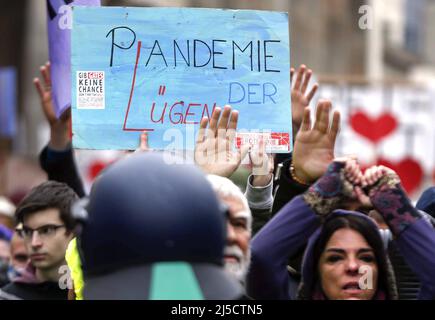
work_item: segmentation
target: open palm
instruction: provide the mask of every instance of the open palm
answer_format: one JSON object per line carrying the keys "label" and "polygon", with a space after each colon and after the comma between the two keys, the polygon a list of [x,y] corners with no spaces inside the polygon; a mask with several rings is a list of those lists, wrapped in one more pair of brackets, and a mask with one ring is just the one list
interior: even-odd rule
{"label": "open palm", "polygon": [[325,173],[328,166],[334,158],[334,147],[339,128],[340,116],[339,111],[334,112],[331,128],[329,125],[329,121],[331,109],[331,103],[328,101],[320,101],[317,107],[315,123],[311,128],[310,111],[309,107],[305,108],[301,127],[296,136],[293,153],[293,163],[297,177],[308,183],[313,182]]}
{"label": "open palm", "polygon": [[46,64],[40,67],[40,71],[43,82],[42,84],[40,78],[34,78],[33,82],[40,98],[42,110],[50,127],[50,142],[49,144],[52,149],[59,150],[64,150],[70,141],[69,129],[71,118],[71,109],[66,110],[59,119],[56,116],[52,98],[52,86],[50,72],[50,64],[48,61]]}
{"label": "open palm", "polygon": [[292,114],[292,118],[293,132],[295,136],[298,131],[303,118],[304,109],[309,106],[310,102],[314,96],[318,88],[318,83],[314,84],[307,94],[308,85],[310,81],[312,74],[312,70],[307,68],[305,65],[301,65],[297,71],[295,81],[293,81],[295,72],[294,68],[291,68],[290,72],[290,76],[292,84],[291,93]]}
{"label": "open palm", "polygon": [[214,109],[213,113],[210,120],[206,117],[201,120],[200,127],[196,144],[194,157],[195,163],[207,173],[227,177],[231,176],[237,169],[248,150],[246,146],[236,151],[233,149],[238,119],[238,111],[232,111],[230,106],[226,106],[222,112],[222,116],[220,119],[221,109],[219,108]]}

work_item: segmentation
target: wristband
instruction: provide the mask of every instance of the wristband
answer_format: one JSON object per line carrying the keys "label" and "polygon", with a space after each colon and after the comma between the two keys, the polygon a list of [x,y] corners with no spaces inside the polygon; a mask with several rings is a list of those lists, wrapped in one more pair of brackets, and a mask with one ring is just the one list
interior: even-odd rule
{"label": "wristband", "polygon": [[305,186],[309,186],[312,184],[307,182],[297,177],[296,175],[294,165],[292,160],[290,167],[290,170],[291,178],[298,183]]}

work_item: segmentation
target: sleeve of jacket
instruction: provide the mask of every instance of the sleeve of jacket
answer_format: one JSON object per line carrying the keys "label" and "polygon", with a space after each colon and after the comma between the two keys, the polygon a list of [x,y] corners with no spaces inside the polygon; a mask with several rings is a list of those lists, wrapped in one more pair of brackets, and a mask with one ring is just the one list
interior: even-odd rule
{"label": "sleeve of jacket", "polygon": [[289,292],[289,276],[287,270],[287,266],[288,258],[295,254],[307,241],[320,224],[320,220],[317,216],[305,202],[301,196],[298,196],[289,203],[284,206],[258,233],[253,239],[251,243],[251,264],[247,279],[247,294],[255,299],[290,299]]}
{"label": "sleeve of jacket", "polygon": [[419,299],[435,299],[435,229],[424,219],[418,219],[413,223],[404,231],[400,235],[396,240],[396,242],[405,260],[418,277],[421,282],[421,288],[419,294]]}
{"label": "sleeve of jacket", "polygon": [[399,249],[406,262],[414,272],[421,282],[421,289],[419,295],[420,299],[435,299],[435,231],[430,223],[424,217],[413,205],[406,193],[399,183],[395,187],[383,187],[378,189],[370,197],[372,204],[383,217],[393,235]]}
{"label": "sleeve of jacket", "polygon": [[272,216],[276,214],[279,210],[292,200],[295,197],[305,192],[308,188],[308,186],[300,184],[292,179],[290,172],[290,167],[292,159],[292,154],[289,159],[285,160],[281,165],[277,173],[277,180],[276,182],[274,199],[272,211]]}
{"label": "sleeve of jacket", "polygon": [[253,175],[249,175],[247,182],[247,185],[245,195],[253,217],[252,230],[254,236],[271,218],[271,210],[273,202],[272,190],[273,188],[273,178],[267,186],[261,187],[254,187],[252,184]]}
{"label": "sleeve of jacket", "polygon": [[39,158],[40,164],[42,168],[48,175],[48,179],[65,183],[73,189],[81,199],[85,194],[82,181],[76,167],[72,147],[70,146],[66,149],[62,151],[56,151],[49,148],[47,145],[41,152]]}

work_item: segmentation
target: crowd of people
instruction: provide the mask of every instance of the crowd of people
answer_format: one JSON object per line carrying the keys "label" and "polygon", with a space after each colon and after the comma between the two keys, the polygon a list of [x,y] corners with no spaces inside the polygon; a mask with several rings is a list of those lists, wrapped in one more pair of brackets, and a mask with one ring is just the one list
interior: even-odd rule
{"label": "crowd of people", "polygon": [[[309,86],[312,73],[305,65],[290,70],[292,119],[288,121],[293,131],[293,152],[274,156],[266,152],[266,142],[261,137],[258,146],[234,148],[239,113],[230,106],[216,107],[210,117],[201,120],[194,153],[194,164],[189,164],[178,156],[150,149],[146,132],[141,134],[138,149],[103,170],[95,181],[88,196],[85,191],[75,162],[70,133],[71,111],[67,111],[59,118],[55,117],[51,92],[50,63],[41,66],[41,77],[34,80],[50,130],[50,140],[40,155],[40,163],[49,180],[34,188],[15,206],[5,197],[0,198],[0,299],[13,300],[34,299],[284,299],[333,300],[337,299],[388,300],[406,298],[415,299],[435,299],[435,187],[428,189],[414,206],[401,185],[399,176],[388,167],[374,166],[362,171],[355,156],[336,158],[334,148],[340,126],[340,113],[333,110],[332,101],[319,100],[313,118],[309,105],[319,85]],[[249,158],[251,172],[244,191],[229,179],[237,171],[245,157]],[[410,282],[419,284],[414,288],[408,288]]]}

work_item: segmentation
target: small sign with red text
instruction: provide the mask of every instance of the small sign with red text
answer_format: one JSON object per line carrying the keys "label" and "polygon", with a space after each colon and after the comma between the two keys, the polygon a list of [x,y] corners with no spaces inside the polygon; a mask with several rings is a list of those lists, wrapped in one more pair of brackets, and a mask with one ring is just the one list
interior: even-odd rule
{"label": "small sign with red text", "polygon": [[77,105],[77,109],[105,109],[105,90],[104,79],[105,81],[104,71],[76,71]]}
{"label": "small sign with red text", "polygon": [[269,133],[260,133],[236,133],[236,147],[239,148],[244,145],[248,144],[252,147],[258,146],[260,139],[261,135],[263,135],[265,146],[265,150],[267,153],[286,152],[290,152],[290,140],[289,133],[275,133],[277,132]]}

